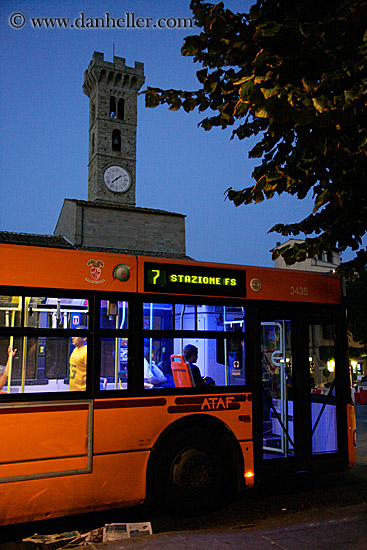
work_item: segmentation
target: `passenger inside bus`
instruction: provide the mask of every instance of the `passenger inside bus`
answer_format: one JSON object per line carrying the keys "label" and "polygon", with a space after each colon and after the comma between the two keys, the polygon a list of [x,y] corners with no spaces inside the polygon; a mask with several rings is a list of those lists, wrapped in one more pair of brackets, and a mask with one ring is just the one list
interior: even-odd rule
{"label": "passenger inside bus", "polygon": [[8,392],[2,391],[3,386],[6,384],[8,378],[8,374],[10,366],[11,358],[16,354],[17,350],[12,351],[12,348],[9,344],[8,351],[8,359],[2,375],[0,379],[0,393],[6,393]]}
{"label": "passenger inside bus", "polygon": [[205,387],[208,385],[215,385],[214,381],[211,377],[207,377],[203,378],[200,371],[199,367],[195,364],[198,359],[198,348],[192,344],[187,344],[184,348],[183,352],[186,360],[189,363],[195,385],[195,387]]}
{"label": "passenger inside bus", "polygon": [[72,343],[75,347],[73,351],[70,356],[70,391],[86,391],[86,380],[87,358],[87,337],[72,337]]}
{"label": "passenger inside bus", "polygon": [[155,349],[155,345],[151,344],[149,339],[145,338],[144,341],[144,382],[152,385],[152,387],[159,388],[171,387],[175,387],[174,381],[172,376],[168,374],[164,375],[160,368],[156,364],[152,357],[151,350]]}

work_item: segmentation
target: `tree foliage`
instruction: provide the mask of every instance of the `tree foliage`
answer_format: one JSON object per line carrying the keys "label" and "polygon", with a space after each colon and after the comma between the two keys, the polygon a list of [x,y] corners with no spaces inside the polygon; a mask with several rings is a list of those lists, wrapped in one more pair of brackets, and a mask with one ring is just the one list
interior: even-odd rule
{"label": "tree foliage", "polygon": [[196,91],[149,89],[145,92],[147,107],[168,104],[170,110],[213,111],[199,123],[207,131],[215,127],[232,128],[232,138],[244,139],[255,136],[256,142],[248,156],[260,161],[253,171],[251,180],[241,189],[227,188],[226,195],[236,205],[256,203],[286,192],[303,200],[311,191],[314,201],[313,211],[304,219],[294,224],[280,223],[269,229],[285,236],[306,235],[305,243],[296,250],[283,248],[274,252],[273,259],[281,253],[287,264],[313,257],[326,250],[337,249],[340,253],[350,246],[356,253],[354,260],[344,265],[344,275],[363,268],[367,259],[367,250],[362,247],[362,238],[367,228],[367,197],[366,192],[367,154],[367,2],[363,0],[311,0],[299,2],[292,0],[257,0],[248,13],[235,14],[224,7],[223,2],[213,5],[200,0],[193,0],[190,6],[200,33],[185,39],[181,52],[203,66],[196,74],[200,85]]}

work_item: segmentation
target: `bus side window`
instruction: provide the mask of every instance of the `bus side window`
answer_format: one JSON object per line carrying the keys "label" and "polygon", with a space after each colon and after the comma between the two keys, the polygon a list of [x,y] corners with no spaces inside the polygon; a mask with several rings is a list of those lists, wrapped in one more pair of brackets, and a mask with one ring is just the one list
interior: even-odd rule
{"label": "bus side window", "polygon": [[129,320],[129,316],[128,301],[119,301],[101,300],[100,327],[102,329],[114,329],[119,330],[128,328]]}
{"label": "bus side window", "polygon": [[49,393],[69,391],[69,359],[73,348],[70,337],[0,337],[0,377],[6,363],[7,357],[7,351],[10,345],[16,352],[12,359],[11,366],[8,371],[2,390],[11,393],[21,394],[26,393]]}
{"label": "bus side window", "polygon": [[128,338],[118,337],[114,338],[101,338],[101,360],[100,383],[100,390],[122,390],[127,389],[127,385],[128,381],[127,377],[128,355]]}
{"label": "bus side window", "polygon": [[4,328],[8,328],[17,327],[21,326],[22,300],[22,296],[0,296],[0,327]]}

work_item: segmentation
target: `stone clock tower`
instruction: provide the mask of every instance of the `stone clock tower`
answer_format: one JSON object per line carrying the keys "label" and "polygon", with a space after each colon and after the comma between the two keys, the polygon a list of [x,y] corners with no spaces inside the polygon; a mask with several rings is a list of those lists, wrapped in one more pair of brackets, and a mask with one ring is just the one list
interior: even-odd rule
{"label": "stone clock tower", "polygon": [[94,52],[93,57],[85,74],[83,90],[90,100],[89,123],[89,154],[88,177],[88,200],[95,202],[107,202],[122,206],[126,205],[135,206],[136,176],[136,142],[137,120],[137,93],[145,81],[143,63],[135,62],[135,68],[125,66],[125,59],[115,56],[113,62],[106,62],[102,53]]}
{"label": "stone clock tower", "polygon": [[[143,63],[135,62],[135,68],[127,67],[123,58],[114,56],[113,62],[105,61],[103,53],[95,52],[84,76],[83,92],[89,97],[89,153],[88,176],[88,201],[73,199],[65,199],[53,234],[66,238],[71,246],[78,249],[109,250],[133,254],[143,253],[167,257],[186,257],[185,232],[185,216],[181,214],[136,206],[136,144],[137,122],[137,95],[145,80]],[[155,203],[158,196],[154,196]]]}

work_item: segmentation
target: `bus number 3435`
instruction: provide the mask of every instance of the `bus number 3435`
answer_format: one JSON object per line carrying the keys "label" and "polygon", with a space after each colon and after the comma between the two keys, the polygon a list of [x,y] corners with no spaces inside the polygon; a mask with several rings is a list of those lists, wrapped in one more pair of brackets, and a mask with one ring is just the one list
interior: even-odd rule
{"label": "bus number 3435", "polygon": [[290,289],[290,295],[308,296],[308,288],[306,287],[302,287],[296,286],[298,287],[291,286]]}

